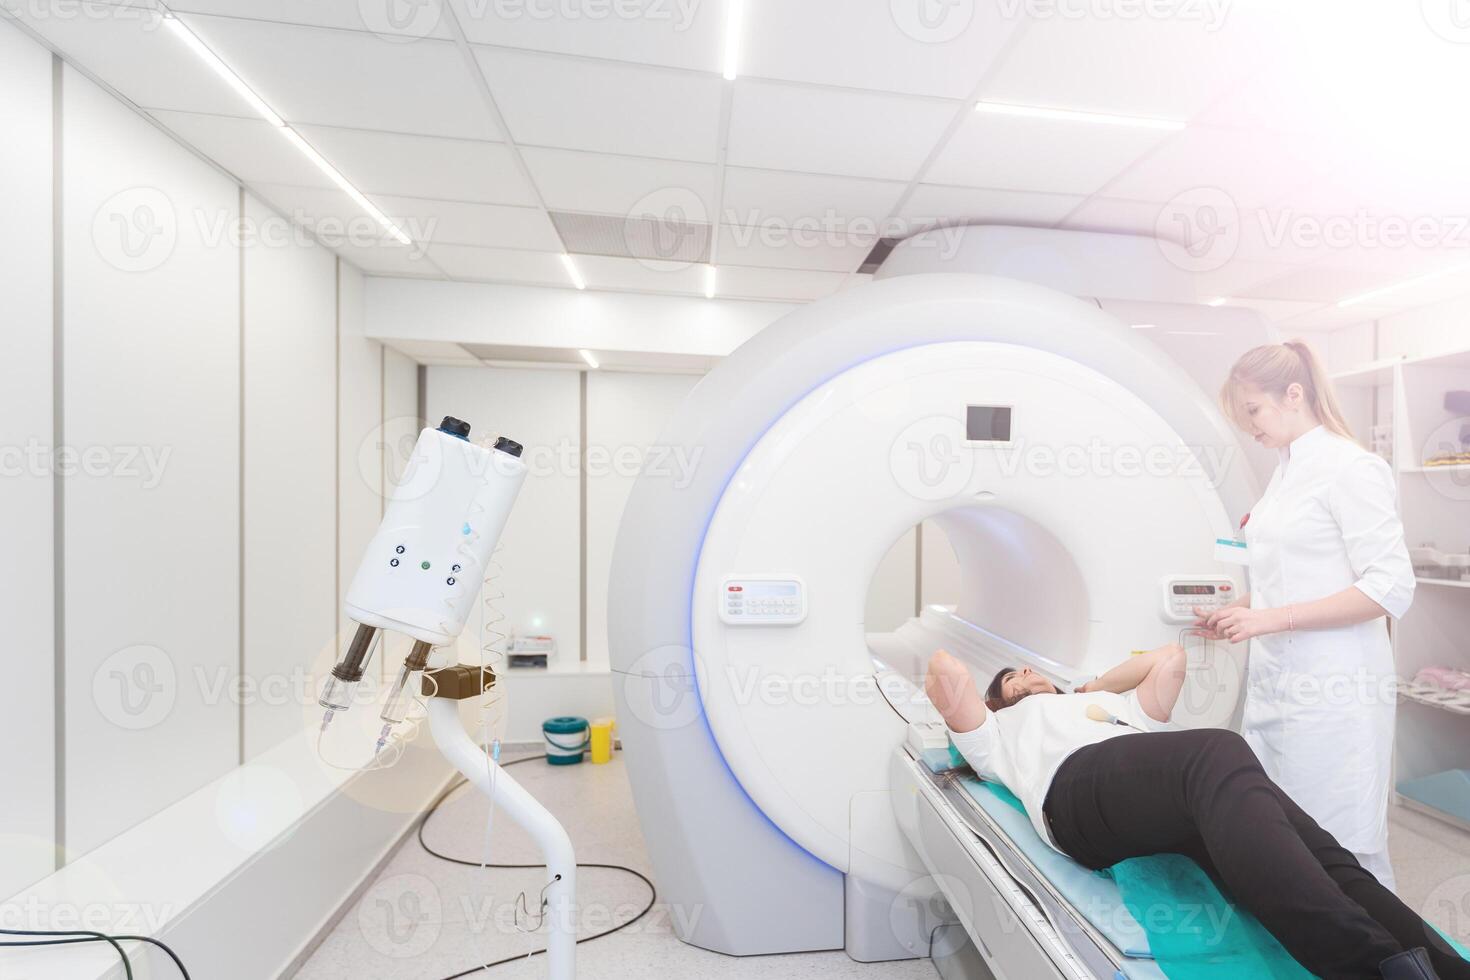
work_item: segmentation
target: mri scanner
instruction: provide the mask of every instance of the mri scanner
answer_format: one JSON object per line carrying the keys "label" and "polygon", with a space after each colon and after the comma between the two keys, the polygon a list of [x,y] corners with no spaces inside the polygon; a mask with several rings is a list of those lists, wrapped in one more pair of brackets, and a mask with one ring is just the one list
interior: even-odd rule
{"label": "mri scanner", "polygon": [[[972,227],[956,253],[943,256],[923,234],[898,245],[876,279],[791,313],[743,345],[693,390],[660,441],[697,461],[692,480],[644,474],[630,496],[614,554],[609,624],[620,732],[650,855],[677,934],[687,942],[734,955],[842,948],[863,962],[932,955],[943,974],[1005,978],[1161,976],[1127,930],[1107,929],[1052,854],[947,773],[928,765],[935,717],[920,691],[925,660],[941,645],[966,660],[982,684],[1003,664],[1028,664],[1065,688],[1096,675],[1136,650],[1176,641],[1195,602],[1227,601],[1247,585],[1242,567],[1217,561],[1216,539],[1229,537],[1256,497],[1266,461],[1244,446],[1216,408],[1212,394],[1236,354],[1275,338],[1257,315],[1184,301],[1188,285],[1151,239]],[[945,533],[960,571],[955,604],[926,607],[891,634],[865,628],[865,601],[878,563],[901,536],[926,520]],[[1195,644],[1180,723],[1228,726],[1237,715],[1243,652]]]}

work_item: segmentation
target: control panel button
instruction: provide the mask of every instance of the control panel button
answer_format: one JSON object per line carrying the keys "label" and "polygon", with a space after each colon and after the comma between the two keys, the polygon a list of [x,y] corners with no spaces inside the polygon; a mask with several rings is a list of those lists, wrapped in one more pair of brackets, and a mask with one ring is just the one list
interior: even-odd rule
{"label": "control panel button", "polygon": [[717,607],[722,622],[731,625],[781,626],[800,624],[806,617],[806,598],[804,583],[796,576],[774,575],[730,576],[721,585],[723,598]]}
{"label": "control panel button", "polygon": [[1234,596],[1235,582],[1227,576],[1211,574],[1199,575],[1166,575],[1162,581],[1162,601],[1161,617],[1164,622],[1176,624],[1193,624],[1197,617],[1196,608],[1206,612],[1223,608]]}

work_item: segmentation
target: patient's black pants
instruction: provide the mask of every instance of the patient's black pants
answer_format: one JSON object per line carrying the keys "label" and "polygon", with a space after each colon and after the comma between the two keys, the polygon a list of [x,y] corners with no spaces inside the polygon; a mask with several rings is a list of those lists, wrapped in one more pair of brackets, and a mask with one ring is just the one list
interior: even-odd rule
{"label": "patient's black pants", "polygon": [[1306,969],[1328,980],[1380,978],[1379,965],[1386,958],[1413,947],[1426,946],[1443,980],[1470,980],[1470,964],[1458,957],[1429,925],[1359,865],[1356,859],[1270,780],[1246,742],[1234,731],[1210,730],[1129,734],[1079,749],[1061,765],[1049,790],[1044,808],[1054,840],[1061,849],[1088,868],[1100,869],[1132,857],[1164,852],[1188,854],[1215,878],[1227,895],[1256,916]]}

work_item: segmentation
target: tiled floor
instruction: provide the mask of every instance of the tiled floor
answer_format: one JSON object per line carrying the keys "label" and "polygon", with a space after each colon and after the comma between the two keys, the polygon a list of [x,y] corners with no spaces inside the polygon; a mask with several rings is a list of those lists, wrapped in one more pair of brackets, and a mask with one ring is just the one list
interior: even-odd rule
{"label": "tiled floor", "polygon": [[[488,961],[541,947],[544,938],[520,934],[514,925],[516,898],[523,889],[535,909],[538,870],[489,870],[453,865],[428,856],[411,837],[394,855],[377,880],[339,922],[297,974],[296,980],[440,980]],[[679,911],[660,905],[628,930],[578,946],[578,977],[594,980],[665,978],[818,978],[836,980],[935,980],[937,973],[927,960],[862,965],[837,952],[735,958],[683,945],[673,934],[670,917]],[[606,765],[553,768],[534,760],[509,770],[564,822],[582,861],[623,864],[651,873],[621,759]],[[1394,812],[1391,845],[1401,897],[1460,941],[1470,941],[1470,837],[1425,816],[1400,808]],[[598,931],[635,914],[647,901],[648,887],[630,875],[610,870],[582,869],[578,889],[586,931]],[[478,860],[484,841],[485,807],[479,796],[459,790],[430,821],[425,840],[439,851]],[[490,860],[505,863],[534,862],[536,850],[519,829],[505,820],[494,827]],[[546,964],[539,958],[506,964],[481,975],[490,980],[545,976]]]}
{"label": "tiled floor", "polygon": [[[377,880],[341,920],[294,977],[300,980],[439,980],[473,967],[480,955],[487,961],[542,947],[545,937],[518,934],[513,923],[516,898],[525,889],[529,907],[535,909],[541,871],[490,870],[454,865],[428,856],[411,837],[394,855]],[[578,980],[690,978],[828,978],[842,980],[936,980],[937,973],[928,961],[864,965],[839,952],[735,958],[688,946],[674,937],[670,916],[688,913],[659,904],[644,919],[613,935],[578,946]],[[564,822],[581,861],[628,865],[652,876],[624,767],[619,756],[610,764],[552,768],[538,760],[508,770]],[[647,901],[649,888],[633,876],[613,870],[579,869],[578,894],[586,931],[600,931],[637,913]],[[431,847],[455,856],[479,860],[485,833],[485,806],[480,797],[460,789],[430,821],[425,837]],[[511,822],[496,820],[489,860],[504,863],[534,862],[538,854],[529,839]],[[539,957],[526,962],[509,963],[482,974],[487,980],[545,977],[546,963]]]}

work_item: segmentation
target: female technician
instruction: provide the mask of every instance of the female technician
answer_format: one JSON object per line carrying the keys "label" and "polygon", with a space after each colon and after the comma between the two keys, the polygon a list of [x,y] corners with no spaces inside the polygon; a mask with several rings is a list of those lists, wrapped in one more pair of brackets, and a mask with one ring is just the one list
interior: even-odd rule
{"label": "female technician", "polygon": [[1322,366],[1306,343],[1291,342],[1250,349],[1233,367],[1220,395],[1225,409],[1240,428],[1279,453],[1280,461],[1263,495],[1243,524],[1252,590],[1230,606],[1204,616],[1195,624],[1216,640],[1251,641],[1242,732],[1272,779],[1387,888],[1395,888],[1387,847],[1387,813],[1395,713],[1395,671],[1385,616],[1401,617],[1410,605],[1416,583],[1397,511],[1394,480],[1388,463],[1354,443]]}

